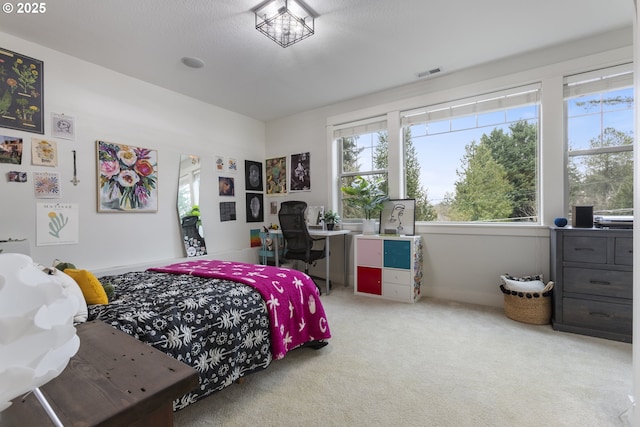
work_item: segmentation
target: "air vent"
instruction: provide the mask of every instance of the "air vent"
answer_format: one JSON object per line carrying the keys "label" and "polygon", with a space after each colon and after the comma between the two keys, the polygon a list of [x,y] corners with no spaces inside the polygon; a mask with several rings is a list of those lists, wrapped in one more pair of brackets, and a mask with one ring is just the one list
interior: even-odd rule
{"label": "air vent", "polygon": [[427,77],[440,72],[442,70],[438,67],[430,70],[419,73],[418,74],[418,78],[422,78]]}

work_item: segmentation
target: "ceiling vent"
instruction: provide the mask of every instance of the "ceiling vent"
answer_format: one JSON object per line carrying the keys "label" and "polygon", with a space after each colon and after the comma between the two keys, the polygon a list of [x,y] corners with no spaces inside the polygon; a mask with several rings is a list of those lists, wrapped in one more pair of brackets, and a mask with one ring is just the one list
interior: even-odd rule
{"label": "ceiling vent", "polygon": [[438,67],[430,70],[418,73],[418,78],[422,78],[431,76],[440,72],[441,71],[440,67]]}

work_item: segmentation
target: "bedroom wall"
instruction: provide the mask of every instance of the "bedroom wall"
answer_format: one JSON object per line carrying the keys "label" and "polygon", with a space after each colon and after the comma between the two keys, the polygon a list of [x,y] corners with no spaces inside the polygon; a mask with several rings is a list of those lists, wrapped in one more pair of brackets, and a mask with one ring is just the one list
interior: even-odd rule
{"label": "bedroom wall", "polygon": [[[549,226],[555,217],[563,215],[563,172],[564,168],[562,86],[562,76],[633,59],[632,51],[633,39],[631,27],[595,37],[516,56],[463,71],[421,81],[409,85],[362,97],[267,123],[267,156],[295,152],[310,151],[312,159],[312,193],[295,193],[275,200],[303,199],[310,204],[324,205],[336,209],[337,196],[330,191],[337,179],[327,166],[330,155],[330,125],[350,122],[405,109],[410,109],[521,84],[541,81],[543,86],[540,182],[542,196],[540,209],[542,226],[513,226],[429,224],[416,226],[417,233],[422,235],[425,245],[423,293],[427,296],[502,307],[502,295],[498,288],[500,274],[524,275],[541,273],[549,277]],[[346,261],[351,272],[350,252],[344,255],[341,244],[332,245],[332,268],[336,282],[341,281],[340,273]],[[324,264],[320,260],[312,273],[323,274]]]}
{"label": "bedroom wall", "polygon": [[[184,252],[176,205],[179,159],[181,154],[201,155],[202,167],[201,210],[209,256],[257,262],[257,250],[249,248],[249,229],[258,227],[246,224],[243,193],[223,200],[236,202],[238,220],[220,223],[217,175],[214,170],[214,155],[238,159],[239,169],[236,176],[236,188],[244,188],[244,159],[263,160],[265,150],[265,125],[261,122],[175,93],[0,32],[0,47],[44,61],[44,95],[45,135],[0,128],[0,135],[23,137],[24,153],[21,165],[0,164],[0,240],[29,238],[31,257],[38,262],[49,265],[55,257],[72,262],[80,268],[99,270],[120,266],[156,264],[183,257]],[[96,139],[158,150],[158,172],[159,204],[157,213],[97,213]],[[37,202],[77,203],[79,207],[79,244],[36,247],[35,215]],[[58,144],[59,167],[51,168],[31,165],[31,138],[50,139]],[[35,199],[32,171],[59,172],[61,176],[61,199]],[[51,112],[62,113],[75,118],[76,138],[72,141],[51,137]],[[8,182],[6,175],[9,170],[28,171],[28,183]],[[78,178],[81,182],[76,186],[70,183],[73,171],[72,150],[77,150]],[[185,68],[185,78],[192,72],[207,72]]]}

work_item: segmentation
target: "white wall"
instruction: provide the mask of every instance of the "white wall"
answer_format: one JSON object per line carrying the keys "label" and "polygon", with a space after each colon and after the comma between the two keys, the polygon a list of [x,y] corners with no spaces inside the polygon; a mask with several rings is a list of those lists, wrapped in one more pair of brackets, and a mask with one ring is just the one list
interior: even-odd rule
{"label": "white wall", "polygon": [[[162,262],[184,256],[176,205],[179,159],[181,154],[201,155],[202,169],[201,206],[207,246],[210,255],[225,259],[232,252],[236,258],[248,257],[257,260],[256,250],[249,249],[249,229],[259,227],[245,223],[244,192],[240,192],[233,198],[223,201],[236,201],[238,220],[220,223],[217,175],[214,170],[214,155],[236,158],[240,168],[236,175],[236,189],[244,189],[244,159],[262,161],[265,151],[265,125],[261,122],[172,92],[0,32],[3,48],[44,61],[44,91],[45,135],[0,128],[0,134],[24,138],[24,153],[21,165],[0,164],[0,238],[29,239],[32,259],[47,265],[55,258],[75,263],[78,267],[97,270],[117,266]],[[159,205],[157,213],[97,213],[96,139],[158,150],[158,167]],[[71,245],[36,246],[35,214],[37,202],[79,203],[80,217],[80,243]],[[55,171],[61,173],[62,195],[60,199],[35,199],[32,176],[32,171]],[[57,141],[59,164],[55,169],[31,165],[31,138],[42,138]],[[62,113],[75,117],[76,141],[51,138],[51,112]],[[28,171],[28,183],[9,183],[5,176],[9,170]],[[80,183],[76,186],[70,183],[72,176],[72,149],[77,151],[78,177]],[[185,79],[192,72],[207,71],[185,69]]]}
{"label": "white wall", "polygon": [[[555,217],[564,216],[563,176],[564,171],[562,79],[565,75],[632,60],[633,29],[629,28],[565,45],[528,53],[460,72],[426,80],[267,123],[267,155],[295,152],[310,151],[312,158],[312,193],[289,195],[285,199],[298,199],[336,209],[337,174],[324,162],[331,158],[331,125],[385,115],[397,124],[400,111],[534,82],[542,82],[542,119],[540,179],[542,226],[485,226],[429,224],[417,226],[417,233],[422,234],[425,245],[424,293],[429,296],[487,305],[502,306],[502,295],[498,288],[500,274],[528,275],[541,273],[549,277],[549,227]],[[336,282],[341,280],[340,272],[348,258],[340,245],[332,245],[332,268]],[[320,261],[315,269],[321,273],[324,266]]]}

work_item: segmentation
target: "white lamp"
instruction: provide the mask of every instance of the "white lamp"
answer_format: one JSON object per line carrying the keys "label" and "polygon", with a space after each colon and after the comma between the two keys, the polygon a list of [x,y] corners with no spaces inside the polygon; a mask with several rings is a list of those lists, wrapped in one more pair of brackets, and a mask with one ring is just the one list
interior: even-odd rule
{"label": "white lamp", "polygon": [[78,351],[80,342],[72,321],[78,307],[78,300],[63,289],[61,285],[35,265],[29,256],[15,253],[1,253],[0,258],[0,411],[9,407],[13,399],[33,390],[55,425],[61,426],[61,423],[38,388],[59,375],[66,367],[71,357]]}

